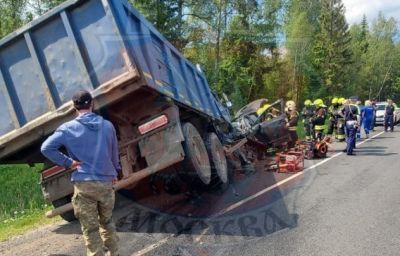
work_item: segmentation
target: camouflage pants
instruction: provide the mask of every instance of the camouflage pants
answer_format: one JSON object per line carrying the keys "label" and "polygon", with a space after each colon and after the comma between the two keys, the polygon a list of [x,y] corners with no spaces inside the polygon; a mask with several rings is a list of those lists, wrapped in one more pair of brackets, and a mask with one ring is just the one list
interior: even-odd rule
{"label": "camouflage pants", "polygon": [[79,219],[83,235],[87,249],[87,256],[100,256],[104,255],[104,247],[109,251],[110,255],[118,255],[118,249],[117,245],[118,241],[118,237],[116,233],[116,229],[112,219],[112,213],[115,201],[115,193],[112,187],[112,182],[107,182],[88,181],[86,182],[74,182],[74,194],[72,200],[75,216]]}

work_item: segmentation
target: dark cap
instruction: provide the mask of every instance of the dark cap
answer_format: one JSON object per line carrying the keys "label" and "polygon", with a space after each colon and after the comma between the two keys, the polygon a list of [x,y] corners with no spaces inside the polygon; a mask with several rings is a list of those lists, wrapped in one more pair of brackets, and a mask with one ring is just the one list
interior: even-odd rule
{"label": "dark cap", "polygon": [[92,101],[92,98],[91,93],[85,90],[81,90],[74,93],[74,94],[72,98],[73,104],[74,102],[74,107],[79,110],[84,109],[89,109],[91,105]]}

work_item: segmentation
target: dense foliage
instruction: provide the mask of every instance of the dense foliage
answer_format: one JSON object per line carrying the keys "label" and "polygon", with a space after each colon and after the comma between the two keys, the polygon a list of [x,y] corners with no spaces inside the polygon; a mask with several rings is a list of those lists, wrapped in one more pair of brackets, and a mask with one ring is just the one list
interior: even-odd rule
{"label": "dense foliage", "polygon": [[[213,89],[220,93],[225,92],[231,97],[237,108],[249,101],[261,97],[273,100],[280,97],[302,101],[307,98],[313,99],[321,97],[327,100],[335,96],[348,96],[357,95],[364,99],[376,97],[383,100],[390,96],[400,101],[400,49],[398,25],[395,19],[380,14],[376,20],[370,20],[366,17],[358,24],[349,25],[345,18],[345,9],[341,0],[147,0],[128,0],[145,16],[181,51],[193,62],[201,64]],[[64,0],[2,0],[0,4],[0,37],[4,36],[39,15],[40,15]]]}

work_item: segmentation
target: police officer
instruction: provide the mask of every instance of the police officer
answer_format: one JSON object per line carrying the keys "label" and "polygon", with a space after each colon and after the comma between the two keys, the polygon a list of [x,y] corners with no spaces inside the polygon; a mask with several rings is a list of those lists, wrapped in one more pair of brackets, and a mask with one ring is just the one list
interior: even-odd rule
{"label": "police officer", "polygon": [[[322,99],[318,99],[314,101],[315,108],[315,114],[312,120],[313,125],[314,135],[313,134],[314,139],[322,139],[322,136],[325,129],[326,111],[326,107]],[[318,133],[318,137],[316,136]]]}
{"label": "police officer", "polygon": [[287,145],[291,148],[295,146],[298,139],[297,130],[297,126],[299,117],[299,113],[296,110],[296,105],[294,101],[289,101],[287,102],[286,103],[286,111],[287,121],[287,125],[289,132],[291,140],[289,144]]}
{"label": "police officer", "polygon": [[348,156],[349,155],[354,155],[353,150],[355,146],[356,134],[358,125],[357,124],[357,117],[355,112],[354,114],[354,108],[351,107],[349,103],[351,102],[347,99],[344,104],[344,108],[342,109],[342,113],[344,117],[345,121],[346,135],[346,140],[347,146],[345,150],[343,151],[346,152]]}
{"label": "police officer", "polygon": [[312,101],[308,99],[304,102],[304,107],[302,111],[302,114],[305,132],[306,138],[306,140],[311,140],[312,132],[312,121],[314,114],[315,108]]}
{"label": "police officer", "polygon": [[[73,168],[77,167],[73,173],[71,179],[74,186],[74,194],[72,200],[75,216],[79,219],[83,235],[87,249],[87,255],[94,255],[99,256],[104,255],[104,248],[108,251],[109,255],[118,255],[118,249],[117,245],[118,239],[115,226],[112,219],[112,213],[115,200],[115,196],[112,184],[116,179],[118,173],[121,169],[119,162],[119,157],[116,132],[111,122],[106,120],[92,112],[93,107],[92,98],[89,92],[85,91],[78,91],[73,96],[72,100],[78,115],[75,119],[62,125],[42,144],[41,151],[47,158],[58,165],[68,168]],[[65,147],[69,154],[65,154],[60,151],[60,147]],[[99,228],[101,228],[101,237],[100,232]]]}
{"label": "police officer", "polygon": [[390,131],[393,132],[394,126],[394,114],[395,108],[391,99],[388,99],[387,102],[387,104],[385,108],[385,114],[384,118],[385,122],[384,126],[385,132],[387,132],[389,127],[390,129]]}

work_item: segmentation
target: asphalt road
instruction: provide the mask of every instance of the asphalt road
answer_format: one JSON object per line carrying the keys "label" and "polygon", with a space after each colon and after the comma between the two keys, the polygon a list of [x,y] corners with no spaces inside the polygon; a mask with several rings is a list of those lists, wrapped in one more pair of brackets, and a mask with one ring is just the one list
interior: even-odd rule
{"label": "asphalt road", "polygon": [[[238,174],[233,185],[223,191],[214,191],[195,199],[179,195],[169,197],[165,195],[136,196],[133,200],[120,196],[115,213],[121,244],[121,255],[172,255],[176,256],[231,255],[370,255],[399,255],[400,247],[400,169],[399,154],[400,130],[393,133],[380,133],[379,128],[372,139],[359,141],[355,156],[347,156],[340,151],[344,148],[344,143],[334,144],[328,159],[307,162],[305,171],[298,174],[277,174],[261,171],[252,175]],[[0,255],[84,255],[85,251],[78,224],[61,222],[55,225],[44,227],[8,241],[0,243]]]}

